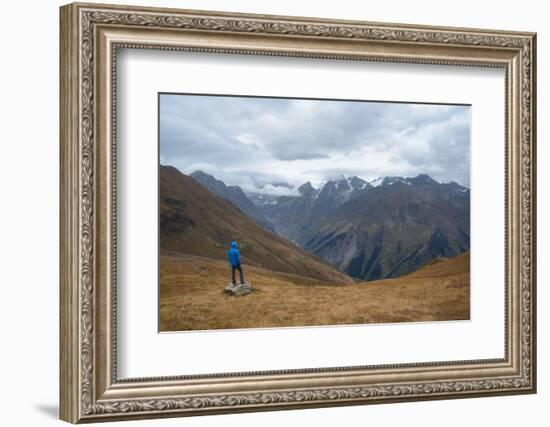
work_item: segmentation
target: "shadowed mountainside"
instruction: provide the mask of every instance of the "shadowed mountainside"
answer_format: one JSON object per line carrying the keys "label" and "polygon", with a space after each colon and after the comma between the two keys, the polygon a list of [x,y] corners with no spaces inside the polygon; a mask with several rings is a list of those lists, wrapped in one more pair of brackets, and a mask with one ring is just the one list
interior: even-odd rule
{"label": "shadowed mountainside", "polygon": [[296,239],[305,249],[325,259],[352,276],[369,280],[396,277],[412,272],[429,261],[438,257],[453,257],[470,249],[469,192],[460,187],[456,188],[451,184],[442,184],[429,182],[414,184],[397,182],[392,185],[376,187],[349,201],[328,214],[309,223],[300,230]]}

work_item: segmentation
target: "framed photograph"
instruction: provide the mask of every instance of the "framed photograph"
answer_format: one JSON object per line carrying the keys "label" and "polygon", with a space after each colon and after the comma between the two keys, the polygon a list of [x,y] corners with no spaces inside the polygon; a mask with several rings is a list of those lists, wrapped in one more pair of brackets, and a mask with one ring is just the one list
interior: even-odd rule
{"label": "framed photograph", "polygon": [[61,7],[61,151],[60,418],[71,423],[298,408],[529,393],[536,392],[536,233],[535,130],[536,36],[531,33],[89,4],[73,4]]}

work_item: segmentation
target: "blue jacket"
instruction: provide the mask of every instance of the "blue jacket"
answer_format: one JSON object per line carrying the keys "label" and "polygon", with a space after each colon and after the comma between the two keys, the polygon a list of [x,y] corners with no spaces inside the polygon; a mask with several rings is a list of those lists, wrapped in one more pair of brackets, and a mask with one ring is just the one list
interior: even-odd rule
{"label": "blue jacket", "polygon": [[237,242],[233,241],[231,244],[231,248],[228,252],[228,259],[231,266],[231,267],[235,267],[240,266],[241,262],[240,255],[240,251],[239,251]]}

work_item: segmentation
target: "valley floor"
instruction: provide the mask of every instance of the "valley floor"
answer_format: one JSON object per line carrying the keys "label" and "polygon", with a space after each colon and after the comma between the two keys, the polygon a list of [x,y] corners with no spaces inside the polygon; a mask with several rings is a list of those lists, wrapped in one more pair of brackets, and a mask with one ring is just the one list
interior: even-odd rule
{"label": "valley floor", "polygon": [[467,320],[470,316],[470,279],[469,252],[451,259],[434,261],[411,274],[399,278],[342,285],[243,265],[246,280],[252,283],[254,292],[242,297],[229,296],[222,291],[230,281],[230,271],[226,261],[173,253],[162,255],[160,259],[160,332],[172,331],[326,325],[457,320]]}

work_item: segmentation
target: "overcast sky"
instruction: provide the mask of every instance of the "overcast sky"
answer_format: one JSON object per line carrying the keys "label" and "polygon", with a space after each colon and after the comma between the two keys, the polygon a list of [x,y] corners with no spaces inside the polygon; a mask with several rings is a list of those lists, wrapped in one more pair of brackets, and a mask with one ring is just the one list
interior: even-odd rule
{"label": "overcast sky", "polygon": [[316,188],[327,180],[341,175],[350,176],[356,175],[367,180],[383,176],[399,176],[410,177],[426,173],[441,182],[455,181],[469,188],[470,107],[464,106],[284,99],[162,94],[160,98],[160,164],[174,166],[187,175],[200,169],[231,185],[239,185],[246,191],[259,191],[269,193],[286,193],[288,189],[270,184],[285,182],[296,187],[310,180]]}

